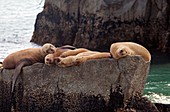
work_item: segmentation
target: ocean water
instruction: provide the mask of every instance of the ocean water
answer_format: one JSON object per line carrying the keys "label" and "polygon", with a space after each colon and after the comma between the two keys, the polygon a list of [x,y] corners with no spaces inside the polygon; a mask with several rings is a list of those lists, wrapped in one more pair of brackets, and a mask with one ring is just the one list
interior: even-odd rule
{"label": "ocean water", "polygon": [[0,0],[0,61],[2,61],[9,53],[22,49],[32,47],[37,47],[37,45],[29,42],[33,33],[35,20],[38,13],[42,11],[43,10],[44,0]]}
{"label": "ocean water", "polygon": [[146,97],[153,101],[151,102],[161,103],[170,104],[170,54],[158,54],[152,53],[152,58],[150,70],[145,87],[145,91],[144,92]]}
{"label": "ocean water", "polygon": [[[44,0],[0,0],[0,61],[4,61],[2,60],[9,54],[15,51],[31,47],[39,47],[38,45],[29,42],[33,33],[35,20],[38,13],[42,11],[43,10]],[[144,96],[149,98],[153,102],[170,104],[170,55],[153,55],[153,59],[151,64],[150,71],[147,80],[144,93],[145,94]]]}

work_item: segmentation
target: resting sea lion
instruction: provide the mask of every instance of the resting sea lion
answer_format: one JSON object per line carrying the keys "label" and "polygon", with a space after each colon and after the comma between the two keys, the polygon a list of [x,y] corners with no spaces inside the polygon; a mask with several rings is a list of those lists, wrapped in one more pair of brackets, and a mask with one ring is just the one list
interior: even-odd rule
{"label": "resting sea lion", "polygon": [[91,51],[87,49],[83,48],[78,48],[80,49],[71,50],[67,50],[69,51],[64,52],[59,56],[55,57],[57,56],[54,56],[54,54],[50,54],[45,57],[45,59],[49,59],[44,61],[46,62],[44,63],[49,64],[56,64],[61,67],[66,67],[75,65],[79,65],[79,64],[84,62],[88,60],[96,59],[107,58],[111,57],[110,53],[106,52],[103,52]]}
{"label": "resting sea lion", "polygon": [[22,67],[31,65],[37,62],[44,62],[44,59],[47,54],[54,53],[55,51],[55,46],[51,45],[53,44],[46,43],[48,44],[44,44],[41,48],[30,48],[18,51],[11,54],[7,56],[4,60],[2,65],[4,69],[15,69],[14,73],[12,77],[12,91],[13,93],[14,86],[19,74],[20,74]]}
{"label": "resting sea lion", "polygon": [[60,57],[59,57],[55,60],[57,60],[57,65],[61,67],[67,67],[75,65],[80,65],[82,63],[86,62],[88,60],[99,59],[106,58],[110,58],[111,56],[112,55],[108,52],[104,52],[90,51],[85,51],[87,52],[82,52],[76,55],[69,56],[64,58]]}
{"label": "resting sea lion", "polygon": [[78,53],[87,51],[87,49],[81,48],[75,49],[71,49],[72,47],[71,48],[69,47],[64,46],[56,48],[55,53],[51,54],[49,54],[45,57],[44,61],[45,59],[45,64],[50,65],[54,65],[55,63],[55,61],[53,61],[59,57],[65,57],[78,54]]}
{"label": "resting sea lion", "polygon": [[113,58],[118,59],[124,57],[128,55],[132,56],[137,55],[139,55],[145,59],[143,60],[150,62],[151,60],[151,55],[149,51],[144,47],[143,46],[136,43],[130,42],[116,42],[118,43],[113,43],[110,48],[110,52],[113,57]]}

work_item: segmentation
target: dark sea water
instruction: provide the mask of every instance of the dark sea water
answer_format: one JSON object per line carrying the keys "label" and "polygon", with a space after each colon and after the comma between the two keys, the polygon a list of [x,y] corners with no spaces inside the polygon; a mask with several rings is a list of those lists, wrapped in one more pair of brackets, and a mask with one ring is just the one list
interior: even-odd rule
{"label": "dark sea water", "polygon": [[[39,47],[38,45],[29,42],[33,33],[35,20],[36,19],[36,15],[43,10],[44,0],[0,0],[0,61],[4,61],[2,60],[9,54],[15,51],[31,47]],[[166,103],[170,104],[170,55],[162,55],[158,54],[160,55],[153,55],[153,57],[149,75],[148,76],[144,92],[146,97],[150,98],[153,102],[159,102]]]}
{"label": "dark sea water", "polygon": [[159,54],[153,53],[152,54],[152,60],[149,75],[148,75],[146,84],[144,94],[145,92],[145,96],[149,97],[153,102],[158,102],[163,103],[170,104],[170,54],[165,54],[157,53]]}

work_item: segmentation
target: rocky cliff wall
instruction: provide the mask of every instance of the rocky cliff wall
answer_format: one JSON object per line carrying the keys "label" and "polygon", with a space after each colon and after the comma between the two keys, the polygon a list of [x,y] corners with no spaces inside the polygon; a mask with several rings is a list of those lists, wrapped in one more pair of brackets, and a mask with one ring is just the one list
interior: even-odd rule
{"label": "rocky cliff wall", "polygon": [[169,34],[170,8],[170,2],[167,0],[105,0],[45,0],[44,9],[41,13],[38,14],[36,19],[35,28],[31,41],[42,45],[47,42],[53,43],[54,45],[59,46],[67,44],[73,45],[77,47],[83,47],[95,50],[108,50],[111,44],[111,43],[119,41],[133,41],[141,44],[148,48],[152,48],[157,49],[163,52],[169,52],[170,43]]}

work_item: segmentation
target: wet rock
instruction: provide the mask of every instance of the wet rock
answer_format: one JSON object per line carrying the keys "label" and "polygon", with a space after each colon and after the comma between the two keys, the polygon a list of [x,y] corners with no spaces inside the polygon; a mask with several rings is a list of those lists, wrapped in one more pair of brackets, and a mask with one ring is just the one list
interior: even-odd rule
{"label": "wet rock", "polygon": [[121,41],[133,41],[143,45],[148,48],[152,48],[164,52],[170,52],[169,46],[170,47],[169,33],[170,29],[169,26],[170,16],[170,4],[168,0],[161,0],[163,1],[155,0],[102,0],[45,0],[44,9],[42,12],[38,14],[35,24],[35,29],[31,41],[42,45],[47,42],[52,43],[57,46],[61,46],[67,44],[73,45],[77,47],[83,47],[95,50],[109,50],[110,45],[114,42]]}
{"label": "wet rock", "polygon": [[[31,66],[24,67],[22,72],[20,76],[17,81],[12,100],[7,100],[5,93],[8,93],[10,90],[11,78],[13,70],[0,69],[1,80],[6,87],[1,86],[1,95],[0,102],[4,105],[6,103],[12,104],[13,108],[21,111],[51,111],[57,110],[62,112],[69,111],[73,111],[82,112],[86,110],[92,112],[104,112],[106,109],[110,112],[110,109],[114,111],[114,109],[120,108],[124,108],[124,101],[134,96],[138,93],[143,94],[146,78],[149,71],[150,63],[146,63],[141,57],[136,56],[128,57],[117,60],[113,59],[103,59],[88,61],[78,66],[69,67],[65,68],[61,68],[57,66],[48,66],[42,63],[37,63]],[[4,101],[5,99],[5,103],[2,103]],[[9,99],[12,97],[8,97]]]}
{"label": "wet rock", "polygon": [[158,109],[160,112],[169,112],[170,110],[170,104],[167,104],[155,103],[155,105]]}

